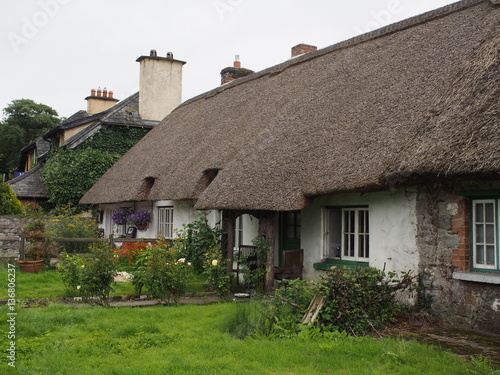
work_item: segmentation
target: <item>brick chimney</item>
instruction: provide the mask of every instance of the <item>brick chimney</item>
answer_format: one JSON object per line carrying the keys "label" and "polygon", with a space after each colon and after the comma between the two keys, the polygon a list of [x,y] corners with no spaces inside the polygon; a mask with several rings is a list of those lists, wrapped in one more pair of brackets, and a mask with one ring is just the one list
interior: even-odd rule
{"label": "brick chimney", "polygon": [[241,63],[239,60],[239,55],[235,55],[235,60],[232,67],[227,67],[220,71],[221,77],[221,85],[228,83],[238,78],[243,77],[252,73],[254,73],[254,71],[245,68],[241,68]]}
{"label": "brick chimney", "polygon": [[87,101],[87,112],[90,114],[96,114],[106,110],[114,106],[118,100],[118,99],[113,98],[113,91],[108,92],[105,87],[103,91],[99,86],[96,93],[96,89],[91,89],[91,95],[85,98]]}
{"label": "brick chimney", "polygon": [[142,119],[160,121],[180,104],[182,100],[182,67],[186,62],[174,59],[172,53],[168,52],[166,57],[157,56],[156,50],[151,50],[150,56],[140,56],[137,60],[140,64],[139,101],[139,113]]}
{"label": "brick chimney", "polygon": [[316,51],[317,49],[317,47],[312,45],[304,44],[299,44],[291,48],[291,56],[292,58],[309,52]]}

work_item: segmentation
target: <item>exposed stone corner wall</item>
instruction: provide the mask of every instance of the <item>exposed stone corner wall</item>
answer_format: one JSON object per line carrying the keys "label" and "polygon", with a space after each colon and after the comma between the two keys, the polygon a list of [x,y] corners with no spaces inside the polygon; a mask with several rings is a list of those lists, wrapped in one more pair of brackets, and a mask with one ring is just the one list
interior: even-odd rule
{"label": "exposed stone corner wall", "polygon": [[13,241],[8,241],[2,240],[2,238],[9,237],[15,237],[19,238],[19,235],[27,220],[26,218],[18,216],[0,216],[0,257],[17,257],[19,253],[19,240]]}
{"label": "exposed stone corner wall", "polygon": [[448,322],[464,328],[500,333],[500,285],[458,280],[453,278],[453,271],[470,271],[470,221],[469,217],[470,203],[468,198],[455,195],[453,188],[444,188],[440,186],[425,186],[418,192],[416,212],[417,216],[417,243],[420,253],[419,269],[421,277],[421,288],[420,303],[442,319]]}

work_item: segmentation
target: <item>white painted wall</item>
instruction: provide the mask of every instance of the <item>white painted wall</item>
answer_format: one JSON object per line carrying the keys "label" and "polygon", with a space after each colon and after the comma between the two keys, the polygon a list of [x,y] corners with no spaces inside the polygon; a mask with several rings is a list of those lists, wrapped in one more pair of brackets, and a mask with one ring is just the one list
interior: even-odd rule
{"label": "white painted wall", "polygon": [[[182,201],[162,200],[164,201],[147,202],[125,203],[106,205],[101,206],[100,209],[104,211],[104,216],[103,223],[99,226],[105,230],[105,236],[112,234],[116,237],[126,234],[117,229],[121,228],[112,222],[111,213],[114,210],[127,207],[136,210],[150,210],[153,214],[153,218],[146,231],[137,231],[137,238],[157,238],[158,234],[158,220],[157,207],[173,206],[173,216],[174,237],[177,230],[183,229],[183,225],[191,223],[199,218],[199,211],[195,210],[193,201]],[[220,212],[216,210],[205,211],[210,226],[213,227],[220,222]]]}
{"label": "white painted wall", "polygon": [[385,271],[404,271],[417,270],[419,259],[416,242],[416,193],[412,190],[396,190],[383,192],[365,193],[354,193],[324,196],[316,199],[312,204],[302,211],[301,246],[304,250],[304,279],[317,279],[322,271],[313,269],[313,264],[322,261],[323,250],[322,207],[334,206],[367,205],[369,209],[370,239],[370,251],[369,264]]}

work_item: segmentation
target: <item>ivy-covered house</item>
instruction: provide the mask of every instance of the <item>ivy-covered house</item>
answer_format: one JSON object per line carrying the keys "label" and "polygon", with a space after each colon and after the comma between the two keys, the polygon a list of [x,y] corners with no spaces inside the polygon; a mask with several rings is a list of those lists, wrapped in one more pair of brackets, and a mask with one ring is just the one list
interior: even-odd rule
{"label": "ivy-covered house", "polygon": [[252,215],[257,231],[271,241],[267,287],[272,288],[274,266],[280,265],[282,250],[302,248],[304,255],[303,278],[316,279],[330,266],[373,266],[390,271],[412,271],[419,274],[421,287],[419,302],[444,319],[466,327],[500,332],[500,155],[499,94],[500,6],[496,0],[463,0],[453,4],[316,51],[312,51],[265,70],[242,77],[181,104],[97,181],[81,200],[81,204],[99,204],[109,217],[112,210],[125,205],[151,209],[155,218],[146,234],[155,234],[192,219],[193,209],[222,213],[225,256],[232,258],[237,223],[242,214]]}
{"label": "ivy-covered house", "polygon": [[[53,204],[63,205],[68,202],[76,205],[79,199],[102,174],[176,106],[181,103],[181,78],[183,61],[174,60],[171,54],[167,57],[159,57],[152,50],[150,56],[142,56],[138,60],[141,64],[140,91],[121,101],[114,98],[112,91],[91,89],[91,95],[87,97],[87,110],[79,111],[40,137],[22,150],[21,161],[15,178],[9,182],[17,197],[26,202],[34,201],[41,202],[49,200]],[[157,83],[163,77],[168,77],[162,85],[158,87]]]}

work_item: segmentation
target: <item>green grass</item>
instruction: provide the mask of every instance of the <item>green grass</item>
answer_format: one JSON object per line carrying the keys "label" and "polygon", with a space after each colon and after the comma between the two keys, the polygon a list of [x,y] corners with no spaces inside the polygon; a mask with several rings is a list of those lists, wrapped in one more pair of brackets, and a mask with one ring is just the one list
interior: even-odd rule
{"label": "green grass", "polygon": [[[69,296],[66,292],[64,285],[61,280],[59,272],[55,270],[44,270],[36,274],[22,272],[16,267],[16,299],[23,299],[46,298],[60,298]],[[113,284],[114,292],[111,293],[111,296],[134,295],[134,286],[130,283],[119,282]],[[188,286],[188,293],[200,293],[205,291],[207,286],[202,275],[195,275]],[[7,280],[7,265],[5,263],[0,265],[0,300],[4,300],[8,299]],[[16,262],[10,262],[13,264]]]}
{"label": "green grass", "polygon": [[[0,364],[0,374],[141,374],[243,374],[286,374],[309,375],[333,373],[342,374],[475,374],[478,368],[449,353],[422,344],[394,339],[381,340],[368,337],[353,338],[340,335],[330,338],[275,339],[271,340],[250,338],[240,340],[227,333],[227,323],[235,315],[235,303],[221,303],[207,306],[186,305],[182,306],[157,306],[145,308],[120,308],[78,307],[54,304],[44,308],[17,309],[16,342],[17,358],[15,371],[11,371],[3,358]],[[6,337],[6,325],[2,325],[0,335]],[[7,311],[5,306],[0,309],[1,316],[6,316]]]}

